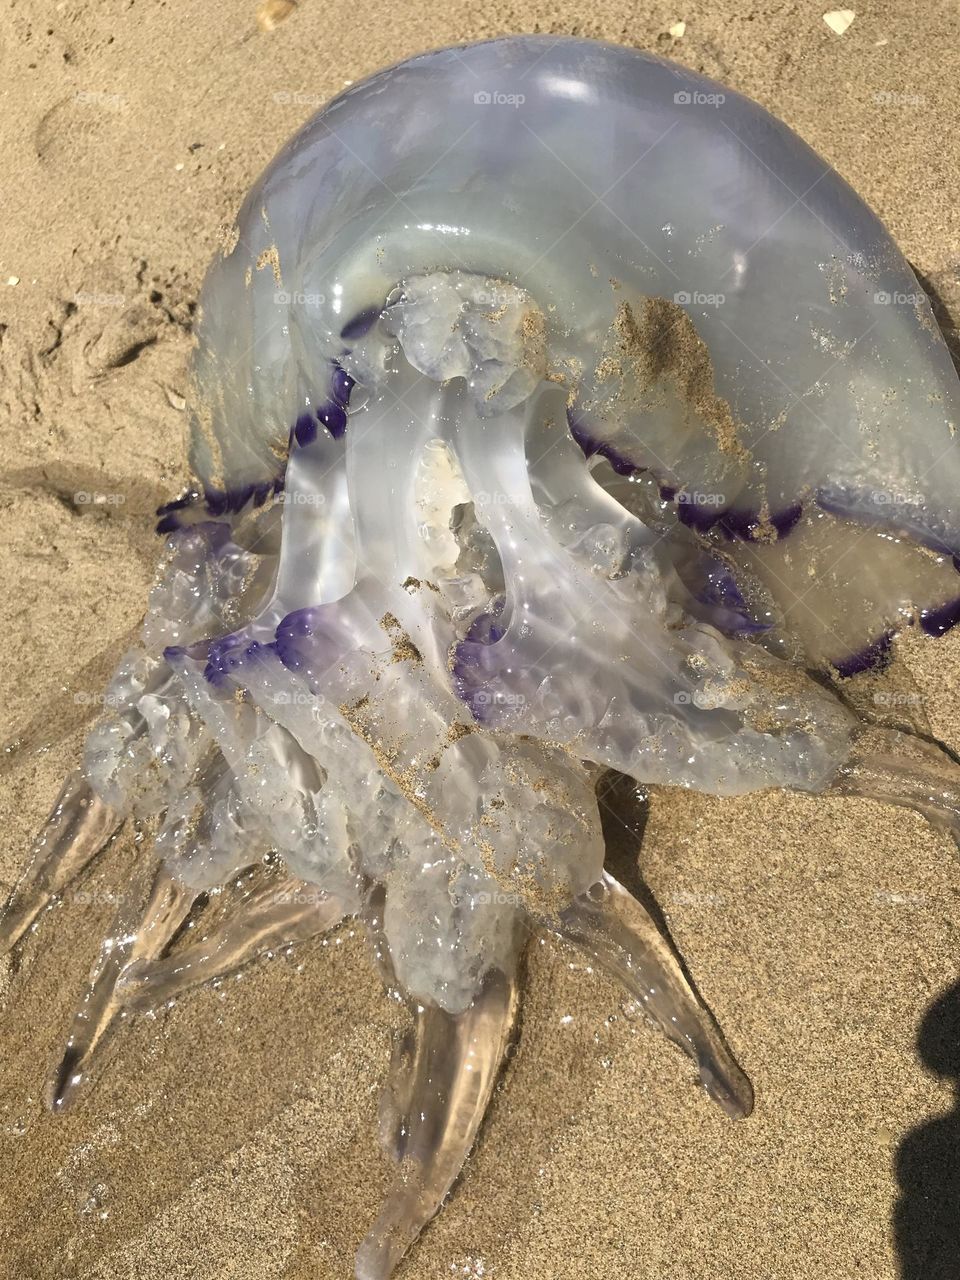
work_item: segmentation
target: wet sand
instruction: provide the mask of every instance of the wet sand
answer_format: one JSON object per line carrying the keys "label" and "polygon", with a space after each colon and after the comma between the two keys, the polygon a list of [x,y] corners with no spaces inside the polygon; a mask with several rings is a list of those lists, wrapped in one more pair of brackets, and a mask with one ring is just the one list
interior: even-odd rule
{"label": "wet sand", "polygon": [[[253,5],[216,0],[198,7],[37,0],[0,18],[0,554],[1,738],[22,741],[6,758],[0,797],[0,889],[10,885],[78,747],[110,666],[142,612],[157,554],[151,509],[185,483],[183,395],[191,313],[206,263],[251,181],[294,129],[346,83],[423,48],[517,30],[605,37],[665,54],[753,96],[799,131],[873,205],[942,303],[941,321],[960,315],[960,205],[957,176],[960,22],[953,4],[871,5],[838,37],[812,4],[764,12],[740,5],[517,4],[302,3],[270,33],[258,29]],[[931,1280],[960,1273],[925,1226],[956,1182],[960,1124],[951,1114],[960,1067],[956,994],[960,879],[950,842],[911,815],[865,802],[774,794],[734,801],[658,792],[637,861],[690,968],[758,1092],[754,1116],[734,1124],[707,1103],[686,1060],[638,1019],[615,987],[553,941],[532,947],[520,1044],[458,1190],[401,1271],[404,1280],[457,1276],[679,1280],[889,1280]],[[98,1087],[61,1119],[42,1110],[40,1089],[136,851],[126,832],[26,943],[18,973],[0,968],[0,1275],[15,1280],[298,1280],[345,1277],[391,1173],[376,1145],[376,1107],[400,1011],[381,994],[361,937],[348,927],[132,1024],[118,1041]],[[888,688],[909,695],[897,709],[960,750],[960,636],[902,644]],[[894,1242],[899,1167],[913,1225]],[[910,1250],[925,1234],[926,1261]]]}

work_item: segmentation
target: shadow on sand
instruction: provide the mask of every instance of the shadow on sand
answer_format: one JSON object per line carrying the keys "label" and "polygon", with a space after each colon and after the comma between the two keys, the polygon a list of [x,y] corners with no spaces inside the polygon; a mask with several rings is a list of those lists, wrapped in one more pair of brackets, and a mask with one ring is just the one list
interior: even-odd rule
{"label": "shadow on sand", "polygon": [[894,1211],[893,1224],[902,1280],[960,1280],[960,982],[941,994],[929,1007],[921,1023],[917,1040],[918,1053],[928,1070],[953,1082],[955,1094],[953,1109],[930,1120],[908,1133],[901,1143],[896,1156],[896,1173],[901,1195]]}

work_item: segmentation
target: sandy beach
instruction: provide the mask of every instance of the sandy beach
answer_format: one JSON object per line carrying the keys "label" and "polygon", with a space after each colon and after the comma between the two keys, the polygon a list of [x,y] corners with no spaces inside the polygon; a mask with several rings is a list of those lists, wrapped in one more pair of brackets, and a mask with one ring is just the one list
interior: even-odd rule
{"label": "sandy beach", "polygon": [[[304,0],[267,31],[252,2],[213,0],[203,6],[38,0],[8,5],[0,24],[0,629],[6,644],[0,687],[0,895],[14,883],[63,776],[74,766],[106,678],[142,615],[158,554],[152,511],[187,482],[184,400],[193,315],[203,272],[250,184],[289,135],[334,93],[382,66],[427,48],[518,31],[605,38],[666,56],[750,95],[794,128],[875,208],[935,298],[938,318],[955,352],[960,301],[960,14],[951,2],[868,4],[840,36],[824,22],[825,5],[560,3],[397,4]],[[960,877],[953,843],[912,814],[867,802],[776,793],[730,800],[665,790],[653,793],[642,847],[627,851],[662,907],[677,945],[757,1091],[753,1117],[733,1123],[708,1103],[687,1060],[645,1024],[615,985],[552,939],[530,947],[521,1036],[477,1146],[447,1207],[411,1253],[397,1280],[493,1277],[497,1280],[932,1280],[960,1275],[960,985]],[[124,1028],[96,1086],[64,1117],[52,1118],[39,1097],[124,879],[143,852],[129,827],[0,972],[0,1277],[23,1280],[340,1280],[376,1212],[392,1170],[376,1143],[377,1104],[402,1010],[384,996],[359,929],[347,926]],[[960,749],[960,633],[935,641],[908,636],[883,680],[865,677],[850,696]]]}

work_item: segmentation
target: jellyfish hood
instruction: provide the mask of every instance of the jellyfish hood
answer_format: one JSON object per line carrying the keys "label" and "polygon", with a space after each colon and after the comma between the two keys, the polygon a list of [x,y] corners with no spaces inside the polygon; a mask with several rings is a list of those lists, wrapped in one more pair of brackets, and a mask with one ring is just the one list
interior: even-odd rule
{"label": "jellyfish hood", "polygon": [[[380,73],[329,104],[288,144],[251,191],[239,218],[232,250],[212,267],[202,297],[192,464],[213,505],[241,506],[309,469],[295,451],[319,430],[323,460],[311,473],[331,522],[349,501],[342,486],[347,387],[362,379],[363,412],[350,420],[355,433],[376,419],[379,468],[391,467],[393,449],[416,464],[406,420],[444,416],[445,382],[458,375],[471,383],[470,408],[486,418],[521,395],[517,380],[492,394],[503,353],[554,394],[532,396],[516,423],[534,482],[558,498],[559,458],[544,442],[571,434],[602,479],[646,477],[668,503],[667,519],[712,536],[755,605],[756,620],[789,616],[790,652],[849,671],[916,607],[935,632],[951,619],[958,588],[950,570],[917,552],[918,546],[950,558],[960,547],[957,377],[916,278],[877,218],[831,168],[786,127],[748,100],[675,65],[619,47],[544,37],[519,37],[425,55]],[[405,341],[399,365],[389,354],[382,317],[405,288],[408,328],[449,325],[458,305],[483,315],[479,345],[461,328],[448,350]],[[312,604],[342,592],[351,576],[343,554],[300,594]],[[830,570],[854,539],[862,539],[858,574]],[[418,277],[433,303],[411,317],[409,292]],[[811,557],[824,571],[813,601],[806,578]],[[804,547],[802,571],[790,562],[787,534]],[[899,540],[863,537],[868,528],[894,532]]]}

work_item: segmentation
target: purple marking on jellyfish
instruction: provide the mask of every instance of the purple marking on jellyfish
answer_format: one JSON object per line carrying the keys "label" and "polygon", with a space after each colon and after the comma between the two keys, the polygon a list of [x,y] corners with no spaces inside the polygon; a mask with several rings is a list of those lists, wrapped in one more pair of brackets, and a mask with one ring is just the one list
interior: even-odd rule
{"label": "purple marking on jellyfish", "polygon": [[275,641],[268,642],[252,641],[248,646],[244,653],[244,661],[253,662],[277,656],[277,646]]}
{"label": "purple marking on jellyfish", "polygon": [[341,439],[345,433],[347,425],[347,410],[351,394],[356,382],[335,360],[329,383],[329,401],[317,408],[317,418],[327,429],[334,439]]}
{"label": "purple marking on jellyfish", "polygon": [[721,514],[714,505],[699,503],[695,500],[696,496],[684,491],[677,496],[676,509],[678,520],[684,525],[699,533],[706,533],[721,520]]}
{"label": "purple marking on jellyfish", "polygon": [[[756,540],[752,530],[761,524],[760,514],[754,511],[735,512],[728,509],[720,509],[712,502],[697,501],[698,491],[679,490],[675,486],[658,482],[661,501],[675,503],[677,518],[682,524],[698,533],[705,534],[716,526],[730,539]],[[596,456],[604,457],[618,475],[633,476],[647,473],[650,469],[634,462],[610,445],[594,437],[572,411],[568,409],[567,416],[569,432],[587,459]],[[763,525],[764,529],[772,525],[779,538],[786,537],[801,518],[803,511],[802,504],[796,503],[782,511],[773,513]]]}
{"label": "purple marking on jellyfish", "polygon": [[196,522],[190,519],[184,519],[184,514],[192,510],[203,502],[203,498],[200,492],[196,490],[190,490],[177,498],[161,505],[156,510],[156,514],[159,518],[155,527],[155,532],[159,535],[174,533],[182,529],[189,527]]}
{"label": "purple marking on jellyfish", "polygon": [[293,429],[293,433],[296,443],[300,447],[304,447],[310,444],[317,438],[317,422],[311,413],[306,412],[299,415]]}
{"label": "purple marking on jellyfish", "polygon": [[[203,639],[187,645],[173,645],[163,649],[164,657],[173,667],[182,667],[187,661],[197,664],[206,664],[211,647],[215,643],[208,639]],[[216,685],[218,681],[214,680],[210,682]],[[227,639],[231,637],[223,637]]]}
{"label": "purple marking on jellyfish", "polygon": [[245,654],[249,646],[249,637],[241,633],[231,633],[214,639],[208,646],[203,674],[205,679],[215,687],[220,686],[226,678],[242,665]]}
{"label": "purple marking on jellyfish", "polygon": [[365,335],[378,320],[383,310],[383,303],[378,303],[359,312],[344,325],[339,336],[346,341],[353,341]]}
{"label": "purple marking on jellyfish", "polygon": [[164,648],[163,657],[173,666],[181,665],[185,659],[203,664],[203,678],[215,688],[222,688],[225,680],[243,666],[270,653],[276,654],[276,645],[272,642],[251,641],[243,632],[225,634],[212,640],[202,640],[188,646],[175,645]]}
{"label": "purple marking on jellyfish", "polygon": [[706,612],[705,619],[724,633],[737,636],[762,634],[771,630],[774,624],[770,622],[762,622],[753,617],[730,568],[720,560],[704,559],[697,564],[696,568],[702,575],[699,582],[689,581],[681,572],[681,577],[691,591],[694,600],[705,607]]}
{"label": "purple marking on jellyfish", "polygon": [[[715,528],[729,540],[752,541],[764,540],[771,526],[776,532],[778,541],[787,537],[797,525],[803,514],[803,505],[798,502],[771,514],[764,519],[760,512],[753,510],[720,509],[711,502],[698,501],[698,491],[682,491],[676,498],[678,520],[698,533],[705,533]],[[714,495],[703,495],[710,498]]]}
{"label": "purple marking on jellyfish", "polygon": [[220,517],[239,512],[251,498],[255,486],[251,483],[233,490],[205,489],[204,494],[204,504],[208,513],[216,517]]}
{"label": "purple marking on jellyfish", "polygon": [[780,512],[774,512],[770,517],[770,522],[777,531],[778,539],[782,539],[789,535],[801,520],[803,513],[803,504],[798,502]]}
{"label": "purple marking on jellyfish", "polygon": [[677,517],[681,523],[698,533],[706,533],[715,528],[729,540],[754,541],[762,540],[771,526],[776,531],[778,540],[790,534],[802,517],[804,507],[799,502],[771,514],[765,520],[757,510],[720,509],[711,502],[698,501],[698,491],[684,491],[678,492],[662,485],[661,496],[666,502],[676,497]]}
{"label": "purple marking on jellyfish", "polygon": [[214,489],[206,489],[204,493],[204,504],[208,513],[215,516],[222,516],[228,514],[232,507],[231,499],[227,492]]}
{"label": "purple marking on jellyfish", "polygon": [[454,648],[451,664],[452,681],[456,694],[468,707],[475,720],[480,723],[489,722],[494,708],[494,701],[487,688],[490,681],[498,672],[502,664],[501,657],[494,652],[494,646],[504,636],[506,628],[499,623],[505,604],[505,599],[501,597],[492,603],[490,610],[480,614],[473,620],[464,637]]}
{"label": "purple marking on jellyfish", "polygon": [[642,474],[646,469],[636,464],[609,444],[596,439],[575,416],[572,410],[567,410],[568,427],[571,435],[586,457],[600,456],[607,460],[617,474],[625,476]]}
{"label": "purple marking on jellyfish", "polygon": [[191,490],[177,498],[160,505],[156,510],[155,514],[159,517],[187,508],[195,504],[201,496],[197,490]]}
{"label": "purple marking on jellyfish", "polygon": [[866,671],[878,671],[884,669],[891,661],[894,632],[889,631],[846,658],[832,661],[831,664],[841,677],[848,678]]}
{"label": "purple marking on jellyfish", "polygon": [[925,609],[920,612],[920,626],[926,634],[936,637],[941,636],[960,622],[960,599],[955,599],[934,609]]}
{"label": "purple marking on jellyfish", "polygon": [[334,401],[318,406],[316,412],[318,421],[326,427],[333,439],[341,439],[345,433],[347,424],[347,416],[343,407]]}
{"label": "purple marking on jellyfish", "polygon": [[722,532],[731,540],[754,541],[762,540],[768,528],[772,526],[776,532],[778,540],[785,538],[798,524],[803,514],[803,505],[798,502],[780,511],[772,512],[765,521],[757,511],[742,511],[728,510],[719,515],[717,522]]}
{"label": "purple marking on jellyfish", "polygon": [[276,627],[275,636],[272,646],[282,664],[292,671],[299,671],[303,669],[309,655],[305,651],[304,641],[314,637],[314,623],[319,620],[320,607],[305,607],[287,614]]}
{"label": "purple marking on jellyfish", "polygon": [[258,507],[263,505],[269,497],[283,491],[285,480],[284,474],[272,478],[227,491],[208,488],[202,494],[193,492],[164,505],[156,510],[160,518],[156,526],[156,532],[162,535],[193,527],[200,522],[195,519],[184,518],[189,512],[201,506],[206,514],[218,519],[240,512],[248,504]]}
{"label": "purple marking on jellyfish", "polygon": [[754,511],[741,511],[729,510],[724,512],[722,521],[718,516],[721,531],[728,539],[745,540],[752,540],[751,530],[755,529],[759,521],[758,513]]}
{"label": "purple marking on jellyfish", "polygon": [[729,608],[746,609],[746,602],[729,567],[718,559],[703,562],[705,585],[697,597],[705,603],[717,604]]}
{"label": "purple marking on jellyfish", "polygon": [[311,410],[306,410],[299,415],[291,434],[291,446],[307,447],[317,439],[318,424],[324,426],[331,437],[337,441],[345,435],[347,424],[347,408],[355,380],[334,360],[328,388],[328,398]]}
{"label": "purple marking on jellyfish", "polygon": [[331,378],[330,391],[335,402],[344,407],[348,405],[351,392],[355,384],[355,380],[337,363]]}
{"label": "purple marking on jellyfish", "polygon": [[499,620],[502,615],[505,604],[505,597],[499,597],[491,603],[490,611],[479,614],[471,623],[464,637],[464,642],[470,642],[486,645],[495,644],[505,633],[506,628],[500,625]]}

